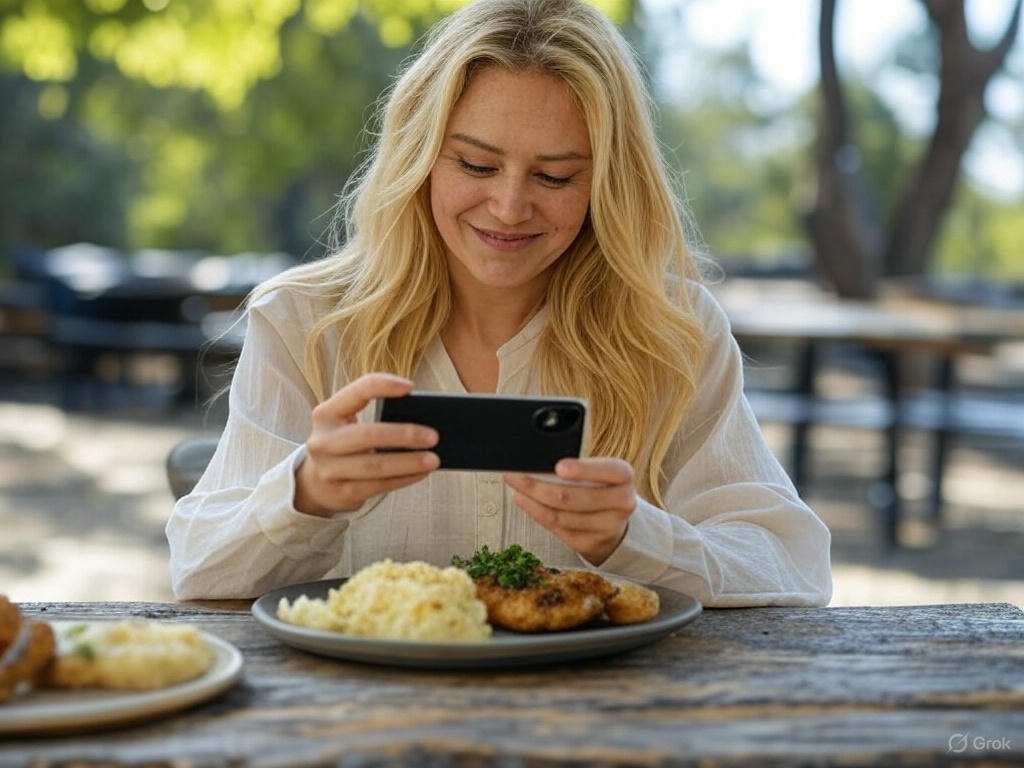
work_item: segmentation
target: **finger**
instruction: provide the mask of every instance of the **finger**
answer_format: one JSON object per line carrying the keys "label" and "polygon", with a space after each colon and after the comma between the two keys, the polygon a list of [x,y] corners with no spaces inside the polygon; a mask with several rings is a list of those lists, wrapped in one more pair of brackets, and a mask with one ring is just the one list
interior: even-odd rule
{"label": "finger", "polygon": [[522,494],[516,493],[513,500],[519,506],[533,519],[544,527],[557,535],[608,534],[621,529],[623,518],[621,511],[613,510],[605,510],[589,512],[576,512],[552,508]]}
{"label": "finger", "polygon": [[334,490],[334,502],[327,505],[341,511],[349,511],[359,506],[369,498],[417,483],[427,477],[427,473],[420,473],[382,479],[372,480],[352,480],[339,483]]}
{"label": "finger", "polygon": [[634,493],[632,484],[616,485],[606,485],[598,487],[576,486],[546,482],[528,475],[511,474],[503,476],[507,483],[518,492],[525,494],[545,505],[555,509],[585,512],[609,508],[630,508],[634,503]]}
{"label": "finger", "polygon": [[543,527],[557,535],[560,531],[558,511],[543,504],[523,493],[518,492],[513,495],[513,502],[525,512],[534,520]]}
{"label": "finger", "polygon": [[555,469],[557,475],[565,480],[585,481],[617,485],[634,482],[635,474],[630,464],[622,459],[610,457],[591,457],[578,459],[563,459],[558,462]]}
{"label": "finger", "polygon": [[349,425],[336,429],[323,430],[311,435],[307,443],[311,451],[338,456],[369,453],[376,449],[386,448],[423,449],[435,446],[439,438],[437,431],[432,428],[420,425],[399,423],[369,422]]}
{"label": "finger", "polygon": [[414,385],[411,380],[386,373],[370,373],[356,379],[336,392],[329,398],[318,406],[316,410],[326,416],[339,421],[347,421],[353,418],[374,399],[379,398],[404,396],[412,390]]}
{"label": "finger", "polygon": [[427,473],[437,468],[440,464],[439,457],[434,452],[398,452],[394,453],[366,453],[340,457],[331,461],[319,470],[318,474],[324,482],[334,483],[369,480],[385,480],[409,475]]}

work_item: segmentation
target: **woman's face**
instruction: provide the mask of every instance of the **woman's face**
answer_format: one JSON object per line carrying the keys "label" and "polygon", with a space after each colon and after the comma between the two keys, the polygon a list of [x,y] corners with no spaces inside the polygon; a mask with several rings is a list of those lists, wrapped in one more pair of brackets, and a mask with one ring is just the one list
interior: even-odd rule
{"label": "woman's face", "polygon": [[500,66],[492,66],[475,73],[450,115],[441,151],[429,177],[432,215],[446,246],[449,268],[456,287],[471,291],[492,288],[544,288],[550,276],[549,269],[572,242],[582,226],[588,210],[592,173],[591,147],[585,122],[562,79],[540,71],[512,72]]}

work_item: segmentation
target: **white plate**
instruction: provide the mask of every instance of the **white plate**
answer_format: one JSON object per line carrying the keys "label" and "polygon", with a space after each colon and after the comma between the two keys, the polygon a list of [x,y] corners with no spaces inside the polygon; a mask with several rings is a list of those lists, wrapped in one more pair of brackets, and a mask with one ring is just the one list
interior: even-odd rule
{"label": "white plate", "polygon": [[263,595],[252,605],[252,613],[260,624],[283,643],[302,650],[348,660],[407,667],[459,668],[511,667],[574,661],[622,652],[652,643],[663,638],[697,617],[703,608],[693,597],[657,588],[661,603],[660,614],[651,621],[623,626],[597,625],[576,630],[539,634],[520,634],[497,630],[489,641],[462,643],[417,642],[376,639],[302,627],[282,621],[275,616],[278,602],[283,597],[293,601],[302,593],[311,598],[326,598],[328,589],[342,584],[345,580],[330,580],[293,585]]}
{"label": "white plate", "polygon": [[[0,735],[27,735],[41,732],[56,733],[96,729],[143,721],[180,710],[218,695],[236,682],[242,670],[243,656],[235,646],[216,636],[202,631],[203,637],[215,651],[214,663],[202,676],[176,685],[150,691],[119,691],[95,689],[67,690],[39,689],[0,704]],[[55,631],[66,625],[86,622],[54,622]]]}

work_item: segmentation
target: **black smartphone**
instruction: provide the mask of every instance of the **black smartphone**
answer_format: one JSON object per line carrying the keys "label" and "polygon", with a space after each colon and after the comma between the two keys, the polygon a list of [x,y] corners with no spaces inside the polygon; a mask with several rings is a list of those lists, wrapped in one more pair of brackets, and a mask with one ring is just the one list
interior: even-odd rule
{"label": "black smartphone", "polygon": [[375,417],[377,421],[420,424],[432,427],[439,432],[439,443],[432,449],[440,458],[440,469],[553,473],[555,464],[564,457],[579,458],[586,429],[587,409],[584,400],[564,397],[536,397],[414,391],[407,396],[377,399]]}

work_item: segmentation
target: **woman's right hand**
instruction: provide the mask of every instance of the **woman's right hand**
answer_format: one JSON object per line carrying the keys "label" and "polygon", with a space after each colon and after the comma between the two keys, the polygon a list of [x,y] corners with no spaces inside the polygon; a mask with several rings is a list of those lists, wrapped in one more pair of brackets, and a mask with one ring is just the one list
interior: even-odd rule
{"label": "woman's right hand", "polygon": [[[439,466],[439,457],[429,450],[439,439],[436,430],[422,425],[357,421],[357,414],[373,399],[407,395],[413,388],[413,381],[388,374],[372,373],[363,376],[339,390],[312,410],[312,431],[306,442],[306,457],[296,471],[295,509],[304,513],[324,517],[357,509],[370,497],[415,483]],[[413,450],[397,452],[374,452],[379,448],[404,448]]]}

